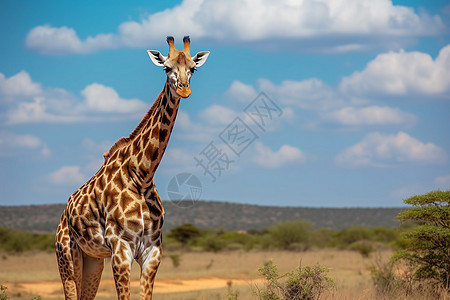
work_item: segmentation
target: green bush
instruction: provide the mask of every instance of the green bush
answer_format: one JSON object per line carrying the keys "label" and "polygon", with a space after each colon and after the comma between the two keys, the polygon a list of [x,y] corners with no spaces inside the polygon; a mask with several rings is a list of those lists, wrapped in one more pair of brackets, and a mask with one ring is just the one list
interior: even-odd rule
{"label": "green bush", "polygon": [[326,228],[322,228],[315,230],[312,232],[310,241],[312,246],[314,246],[318,248],[336,248],[340,244],[337,235],[336,231]]}
{"label": "green bush", "polygon": [[8,300],[9,298],[6,293],[7,287],[2,285],[0,285],[0,300]]}
{"label": "green bush", "polygon": [[354,226],[339,231],[330,237],[329,246],[343,249],[347,249],[359,252],[366,257],[378,247],[383,244],[386,245],[395,245],[399,238],[399,229],[395,228],[395,229],[381,227],[369,228],[358,226]]}
{"label": "green bush", "polygon": [[239,293],[232,288],[232,282],[230,279],[228,282],[227,280],[227,285],[228,289],[227,298],[229,300],[238,300],[238,295]]}
{"label": "green bush", "polygon": [[295,244],[295,248],[298,248],[300,244],[303,245],[301,250],[307,250],[310,246],[310,242],[312,231],[312,227],[311,223],[302,221],[288,221],[273,226],[268,229],[268,234],[272,247],[277,248],[288,250]]}
{"label": "green bush", "polygon": [[324,274],[330,271],[326,268],[316,265],[312,267],[308,266],[304,267],[299,266],[292,271],[280,276],[278,273],[277,267],[271,259],[263,265],[259,270],[259,271],[265,280],[265,288],[261,290],[262,289],[257,288],[255,294],[262,300],[310,300],[319,299],[321,295],[324,291],[328,290],[334,286],[333,280]]}
{"label": "green bush", "polygon": [[169,256],[170,260],[171,258],[172,263],[175,268],[179,267],[181,258],[180,255],[181,254],[175,253],[171,254]]}
{"label": "green bush", "polygon": [[172,252],[179,251],[183,249],[183,245],[179,242],[176,240],[172,238],[167,235],[163,235],[163,240],[162,238],[163,244],[163,249],[166,251]]}
{"label": "green bush", "polygon": [[197,228],[193,225],[188,223],[172,228],[167,236],[178,242],[184,247],[191,241],[196,238],[200,237],[203,233]]}
{"label": "green bush", "polygon": [[365,227],[355,226],[354,227],[350,227],[342,230],[337,233],[337,237],[339,241],[341,247],[345,247],[358,241],[365,240],[371,240],[372,235],[369,229]]}
{"label": "green bush", "polygon": [[204,251],[209,251],[218,252],[226,248],[226,242],[222,239],[221,238],[220,233],[214,232],[208,232],[198,240],[196,244],[200,246],[201,246]]}
{"label": "green bush", "polygon": [[373,242],[365,240],[360,240],[350,244],[348,248],[351,250],[359,252],[363,257],[369,257],[370,253],[372,253],[375,249]]}
{"label": "green bush", "polygon": [[221,235],[221,239],[225,242],[226,246],[227,249],[232,250],[234,249],[239,250],[245,250],[247,251],[253,249],[254,247],[258,242],[259,237],[254,235],[236,232],[226,232]]}
{"label": "green bush", "polygon": [[371,229],[371,240],[379,242],[388,244],[396,241],[399,237],[399,229],[395,228],[394,229],[390,228],[380,227],[376,227]]}
{"label": "green bush", "polygon": [[49,252],[54,251],[54,247],[55,241],[54,235],[48,234],[37,234],[24,231],[6,228],[0,228],[0,249],[9,253],[20,253],[28,251],[37,250],[47,251]]}

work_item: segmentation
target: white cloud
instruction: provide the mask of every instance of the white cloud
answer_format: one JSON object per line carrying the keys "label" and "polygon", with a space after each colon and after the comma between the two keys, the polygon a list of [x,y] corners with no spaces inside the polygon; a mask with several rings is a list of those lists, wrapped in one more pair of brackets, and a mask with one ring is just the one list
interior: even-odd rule
{"label": "white cloud", "polygon": [[346,107],[322,114],[324,119],[336,122],[345,125],[357,126],[360,125],[403,125],[401,124],[409,125],[415,122],[416,118],[413,114],[404,112],[397,108],[373,106],[359,108],[355,107]]}
{"label": "white cloud", "polygon": [[46,25],[38,26],[30,30],[26,38],[26,46],[39,52],[40,53],[49,55],[56,54],[62,55],[71,54],[83,54],[100,51],[99,50],[116,48],[118,44],[113,34],[99,34],[94,37],[89,37],[85,40],[81,41],[74,29],[64,26],[57,28]]}
{"label": "white cloud", "polygon": [[416,93],[432,95],[436,94],[440,94],[444,95],[450,93],[450,45],[441,49],[435,60],[428,54],[420,52],[406,52],[402,50],[398,52],[391,52],[378,55],[373,61],[369,62],[364,70],[355,72],[348,77],[343,78],[340,84],[340,90],[348,93],[365,94],[369,93],[399,95],[413,95]]}
{"label": "white cloud", "polygon": [[262,167],[267,168],[277,168],[289,163],[303,163],[306,159],[306,155],[299,149],[295,147],[289,145],[285,145],[281,146],[279,150],[274,151],[268,147],[264,146],[260,141],[255,144],[255,153],[252,157],[253,162]]}
{"label": "white cloud", "polygon": [[32,81],[30,75],[25,71],[20,71],[20,72],[8,78],[6,78],[4,74],[0,73],[0,95],[13,96],[30,96],[39,95],[42,91],[41,85],[38,83]]}
{"label": "white cloud", "polygon": [[21,134],[15,134],[10,132],[4,131],[0,131],[0,156],[24,155],[24,153],[28,153],[29,156],[30,151],[46,157],[48,157],[51,153],[51,151],[45,143],[39,138],[33,135]]}
{"label": "white cloud", "polygon": [[229,97],[239,102],[251,102],[257,95],[257,93],[253,87],[253,86],[245,84],[237,80],[236,80],[234,81],[233,81],[226,93],[227,98]]}
{"label": "white cloud", "polygon": [[179,110],[176,121],[176,125],[172,134],[174,135],[174,139],[193,141],[197,143],[207,143],[211,141],[215,137],[219,134],[223,126],[219,125],[216,126],[211,124],[204,125],[206,124],[191,121],[189,114],[183,110]]}
{"label": "white cloud", "polygon": [[233,111],[233,110],[223,106],[214,104],[210,106],[201,112],[200,113],[200,117],[204,120],[210,124],[215,125],[228,125],[238,114],[237,112]]}
{"label": "white cloud", "polygon": [[258,82],[259,89],[275,99],[282,104],[297,107],[306,110],[325,110],[342,106],[344,103],[332,88],[317,78],[312,78],[301,81],[286,80],[277,85],[266,79],[260,79]]}
{"label": "white cloud", "polygon": [[194,38],[230,43],[248,43],[269,50],[279,49],[282,44],[284,49],[319,49],[323,51],[351,51],[383,46],[390,46],[404,43],[415,37],[434,35],[443,30],[444,26],[439,16],[430,16],[424,13],[416,14],[412,8],[392,4],[391,0],[339,0],[305,1],[237,0],[232,1],[202,0],[184,0],[180,5],[152,14],[138,22],[130,21],[118,25],[117,33],[100,34],[81,40],[73,28],[62,27],[56,28],[49,25],[38,26],[30,30],[26,38],[26,46],[44,54],[81,54],[119,47],[140,47],[161,42],[166,35],[182,36],[189,32]]}
{"label": "white cloud", "polygon": [[84,105],[86,110],[90,112],[92,111],[96,112],[109,113],[129,113],[144,112],[149,109],[148,105],[138,99],[124,99],[120,98],[117,92],[113,88],[96,83],[94,83],[85,87],[81,92],[84,98]]}
{"label": "white cloud", "polygon": [[66,185],[64,184],[78,185],[83,183],[86,181],[86,177],[80,171],[80,167],[78,166],[64,166],[50,174],[47,178],[47,180],[51,183],[55,184],[59,184]]}
{"label": "white cloud", "polygon": [[[283,116],[282,118],[291,122],[295,119],[300,119],[294,115],[300,113],[297,109],[308,111],[315,111],[318,115],[305,114],[300,117],[305,123],[307,128],[315,128],[322,123],[334,123],[346,126],[363,126],[386,125],[395,125],[407,127],[414,125],[417,119],[415,115],[411,113],[405,112],[397,108],[386,106],[368,105],[369,101],[363,98],[354,97],[338,91],[316,78],[312,78],[299,81],[286,80],[276,84],[267,79],[259,79],[256,84],[256,88],[238,81],[234,81],[226,93],[228,96],[236,91],[237,96],[242,86],[242,96],[247,91],[261,90],[276,102],[283,106]],[[239,100],[239,95],[235,98]]]}
{"label": "white cloud", "polygon": [[7,124],[13,125],[11,124],[36,123],[71,123],[80,121],[85,120],[85,118],[81,118],[71,115],[67,115],[67,113],[56,111],[47,105],[48,101],[43,97],[34,97],[32,102],[19,102],[16,107],[10,110],[7,115]]}
{"label": "white cloud", "polygon": [[340,166],[347,167],[370,166],[377,166],[375,167],[387,166],[394,163],[407,163],[405,162],[430,164],[433,163],[441,163],[446,161],[447,155],[443,149],[431,143],[423,143],[403,132],[396,134],[390,134],[384,135],[377,132],[368,135],[360,142],[348,148],[336,156],[335,163]]}
{"label": "white cloud", "polygon": [[442,175],[444,176],[440,176],[435,179],[435,184],[440,188],[444,190],[446,190],[450,189],[450,175]]}
{"label": "white cloud", "polygon": [[4,118],[7,124],[40,123],[69,123],[84,122],[92,120],[112,121],[118,118],[140,118],[151,107],[147,104],[139,99],[123,99],[119,95],[113,88],[98,83],[94,83],[87,86],[80,92],[82,97],[78,97],[63,89],[50,87],[42,88],[40,84],[32,81],[29,75],[26,71],[22,71],[15,75],[7,79],[0,72],[0,100],[6,108],[0,117]]}

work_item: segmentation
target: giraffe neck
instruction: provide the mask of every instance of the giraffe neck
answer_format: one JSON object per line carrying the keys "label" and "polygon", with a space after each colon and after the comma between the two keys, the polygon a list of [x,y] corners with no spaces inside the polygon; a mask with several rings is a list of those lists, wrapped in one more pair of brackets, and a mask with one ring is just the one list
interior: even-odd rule
{"label": "giraffe neck", "polygon": [[148,189],[152,183],[153,177],[165,151],[174,125],[180,102],[180,96],[174,96],[167,80],[164,88],[155,101],[151,108],[128,138],[123,138],[114,145],[109,152],[107,161],[105,162],[107,165],[114,164],[114,161],[120,161],[120,165],[125,172],[122,173],[131,180],[136,185],[136,189],[142,193]]}

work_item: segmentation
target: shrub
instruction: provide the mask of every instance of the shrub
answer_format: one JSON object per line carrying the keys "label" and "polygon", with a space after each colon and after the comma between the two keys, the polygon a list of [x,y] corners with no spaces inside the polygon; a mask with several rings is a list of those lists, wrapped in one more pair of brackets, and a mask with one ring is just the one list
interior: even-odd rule
{"label": "shrub", "polygon": [[256,236],[251,235],[243,233],[235,232],[226,232],[221,235],[221,239],[226,243],[226,248],[230,250],[241,250],[243,249],[247,251],[252,250],[256,243],[257,243],[258,237]]}
{"label": "shrub", "polygon": [[369,268],[372,280],[375,287],[377,293],[380,295],[386,296],[391,298],[396,296],[398,292],[402,285],[397,277],[394,272],[394,266],[393,262],[383,263],[379,260],[377,260],[375,265],[370,266]]}
{"label": "shrub", "polygon": [[213,232],[207,232],[202,238],[197,241],[198,245],[201,246],[204,251],[209,251],[218,252],[222,250],[226,247],[226,243],[225,241],[221,239],[220,234]]}
{"label": "shrub", "polygon": [[399,231],[400,230],[396,229],[381,227],[376,227],[371,229],[371,239],[378,242],[385,243],[391,243],[396,241],[399,237]]}
{"label": "shrub", "polygon": [[166,235],[164,235],[162,241],[163,239],[163,248],[165,251],[174,252],[179,251],[183,249],[183,245],[179,242],[174,239],[169,237]]}
{"label": "shrub", "polygon": [[228,289],[227,298],[229,300],[238,300],[238,295],[239,293],[232,288],[232,282],[230,279],[228,282],[227,280],[227,285]]}
{"label": "shrub", "polygon": [[359,252],[363,257],[369,257],[370,253],[372,253],[375,249],[373,243],[373,242],[365,240],[359,240],[349,245],[349,249],[355,251]]}
{"label": "shrub", "polygon": [[271,242],[274,247],[288,250],[294,243],[297,249],[299,244],[304,245],[302,250],[305,250],[310,247],[310,240],[312,231],[312,227],[311,223],[302,221],[287,221],[289,222],[280,223],[269,228],[268,232]]}
{"label": "shrub", "polygon": [[358,241],[365,240],[371,240],[371,234],[370,229],[366,228],[367,227],[353,226],[355,227],[351,227],[342,230],[337,233],[337,237],[342,247],[346,248],[345,247]]}
{"label": "shrub", "polygon": [[37,250],[39,250],[49,252],[53,252],[55,249],[55,237],[54,235],[46,234],[40,234],[35,237],[35,246]]}
{"label": "shrub", "polygon": [[315,246],[319,248],[331,248],[336,247],[339,243],[337,238],[336,237],[336,231],[326,228],[320,228],[312,232],[311,239],[310,238],[311,245]]}
{"label": "shrub", "polygon": [[54,235],[48,234],[37,234],[19,230],[4,228],[0,228],[0,249],[1,249],[9,253],[21,253],[26,251],[37,250],[47,251],[49,252],[54,251]]}
{"label": "shrub", "polygon": [[323,292],[331,288],[334,284],[332,280],[325,275],[329,270],[318,265],[312,267],[308,266],[304,267],[299,266],[299,267],[279,277],[277,267],[271,259],[263,265],[259,270],[261,274],[266,280],[265,289],[263,290],[257,289],[256,294],[261,300],[273,300],[277,299],[294,300],[310,300],[319,299]]}
{"label": "shrub", "polygon": [[176,253],[172,253],[174,254],[170,254],[169,257],[171,259],[172,263],[175,268],[179,267],[180,263],[180,255]]}
{"label": "shrub", "polygon": [[7,287],[2,285],[0,285],[0,300],[8,300],[9,298],[6,294]]}
{"label": "shrub", "polygon": [[167,236],[179,242],[184,248],[188,242],[200,236],[201,236],[201,231],[193,225],[188,223],[189,224],[185,224],[172,228]]}

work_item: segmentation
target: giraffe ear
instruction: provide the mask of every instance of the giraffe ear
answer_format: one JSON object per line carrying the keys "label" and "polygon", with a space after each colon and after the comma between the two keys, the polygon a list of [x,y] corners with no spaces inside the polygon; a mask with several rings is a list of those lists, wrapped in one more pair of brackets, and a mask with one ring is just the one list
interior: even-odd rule
{"label": "giraffe ear", "polygon": [[167,59],[167,57],[163,56],[159,51],[153,50],[147,50],[147,52],[150,58],[155,65],[159,66],[163,66]]}
{"label": "giraffe ear", "polygon": [[196,67],[199,67],[203,65],[206,61],[210,53],[209,51],[201,51],[203,52],[198,52],[192,59],[196,65]]}

